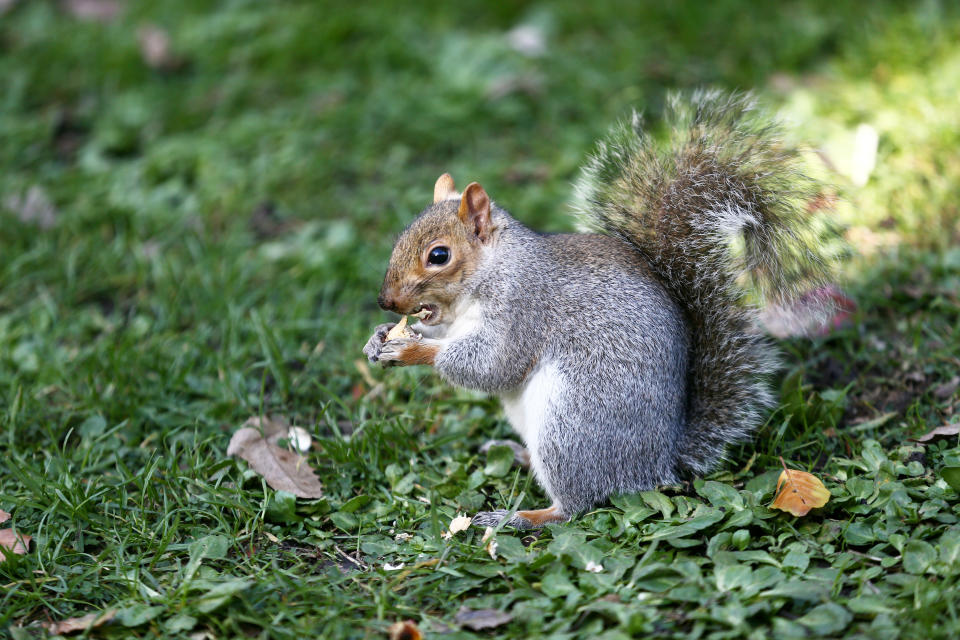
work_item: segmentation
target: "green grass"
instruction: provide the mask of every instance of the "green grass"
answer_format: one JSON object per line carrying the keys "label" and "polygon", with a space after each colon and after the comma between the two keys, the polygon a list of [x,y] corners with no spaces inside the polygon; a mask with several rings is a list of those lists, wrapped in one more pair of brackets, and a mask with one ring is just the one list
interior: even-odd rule
{"label": "green grass", "polygon": [[[449,3],[439,7],[333,3],[186,2],[136,3],[106,23],[77,21],[53,1],[21,1],[0,20],[0,505],[35,542],[29,554],[0,563],[0,631],[18,639],[44,636],[37,623],[109,608],[122,609],[119,620],[89,635],[118,637],[379,637],[400,618],[450,638],[793,637],[934,638],[960,635],[955,597],[960,581],[960,495],[943,478],[943,469],[960,466],[957,437],[922,446],[907,439],[956,420],[960,394],[936,392],[960,370],[960,160],[960,102],[960,10],[951,2],[790,3],[541,3]],[[616,500],[576,521],[531,535],[499,533],[497,559],[489,557],[478,531],[439,536],[457,512],[547,504],[529,475],[476,453],[484,439],[511,436],[495,400],[445,387],[426,369],[372,371],[383,390],[372,392],[355,362],[372,327],[386,319],[374,303],[393,237],[430,198],[436,175],[450,170],[461,185],[478,179],[498,202],[532,227],[569,230],[569,185],[594,139],[633,106],[657,120],[667,90],[703,85],[754,90],[789,120],[795,137],[823,150],[841,173],[820,169],[847,199],[837,212],[864,256],[849,264],[847,289],[860,305],[851,325],[819,340],[785,340],[781,403],[754,442],[739,450],[729,467],[704,482]],[[257,413],[282,415],[312,432],[318,445],[310,457],[328,491],[325,500],[295,502],[225,454],[231,431]],[[780,456],[823,477],[834,496],[828,506],[800,520],[769,509]],[[873,125],[880,138],[877,168],[862,188],[845,178],[843,157],[858,124]],[[183,66],[161,71],[143,64],[136,29],[149,22],[167,30]],[[507,610],[514,620],[491,632],[460,629],[453,619],[461,606]],[[504,34],[523,23],[545,33],[546,52],[530,57],[511,48]],[[21,220],[21,198],[38,188],[57,210],[51,227]]]}

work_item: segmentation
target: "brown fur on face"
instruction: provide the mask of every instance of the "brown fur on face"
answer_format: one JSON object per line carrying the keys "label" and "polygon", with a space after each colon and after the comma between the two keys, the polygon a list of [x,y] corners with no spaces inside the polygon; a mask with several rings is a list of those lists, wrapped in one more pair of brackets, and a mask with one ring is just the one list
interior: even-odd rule
{"label": "brown fur on face", "polygon": [[[462,283],[472,274],[479,259],[483,243],[472,228],[464,224],[458,214],[460,199],[449,199],[437,202],[426,208],[401,235],[395,244],[378,301],[383,308],[402,314],[415,313],[423,303],[433,305],[435,310],[428,323],[438,322],[456,301],[462,291]],[[426,259],[430,250],[438,245],[450,248],[450,258],[444,266],[428,265]]]}

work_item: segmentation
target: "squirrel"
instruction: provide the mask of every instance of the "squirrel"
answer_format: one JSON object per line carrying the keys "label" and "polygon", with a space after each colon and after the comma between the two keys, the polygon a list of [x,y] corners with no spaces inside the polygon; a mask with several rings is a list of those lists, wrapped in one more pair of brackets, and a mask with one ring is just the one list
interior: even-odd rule
{"label": "squirrel", "polygon": [[788,301],[826,281],[830,264],[818,245],[812,213],[819,186],[800,171],[800,151],[781,142],[778,123],[760,114],[751,95],[699,91],[685,97],[671,95],[667,107],[668,141],[659,144],[636,113],[599,142],[575,186],[576,210],[591,232],[550,234],[530,230],[493,202],[476,181],[457,194],[449,173],[435,181],[434,200],[402,233],[394,246],[378,301],[382,309],[421,317],[404,337],[385,339],[394,322],[379,325],[363,350],[370,360],[387,366],[429,364],[450,384],[498,395],[511,425],[525,444],[531,469],[553,504],[542,510],[481,512],[472,518],[473,525],[536,528],[570,519],[617,494],[647,490],[711,472],[723,462],[729,446],[749,439],[775,401],[768,382],[778,363],[776,347],[758,327],[759,300]]}

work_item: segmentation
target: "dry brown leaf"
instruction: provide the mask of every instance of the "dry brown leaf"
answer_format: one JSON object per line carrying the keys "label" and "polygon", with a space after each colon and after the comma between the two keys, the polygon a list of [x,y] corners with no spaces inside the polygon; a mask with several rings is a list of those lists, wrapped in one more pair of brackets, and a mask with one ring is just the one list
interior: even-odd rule
{"label": "dry brown leaf", "polygon": [[924,443],[943,437],[957,436],[960,432],[960,423],[956,423],[954,424],[949,424],[938,427],[923,435],[917,438],[910,438],[911,441],[920,443]]}
{"label": "dry brown leaf", "polygon": [[0,523],[2,523],[10,519],[11,515],[11,514],[1,509],[0,510]]}
{"label": "dry brown leaf", "polygon": [[289,432],[289,426],[285,421],[266,418],[253,417],[234,433],[228,446],[227,455],[243,458],[273,489],[285,491],[302,498],[319,498],[324,496],[322,485],[305,458],[297,453],[277,446],[276,441]]}
{"label": "dry brown leaf", "polygon": [[21,555],[26,555],[33,536],[17,532],[10,528],[0,529],[0,563],[6,559],[5,553],[11,553]]}
{"label": "dry brown leaf", "polygon": [[56,635],[67,634],[90,629],[101,625],[113,619],[117,610],[111,609],[106,611],[91,613],[81,617],[73,617],[57,622],[42,622],[41,626],[45,628],[49,633]]}
{"label": "dry brown leaf", "polygon": [[829,501],[830,492],[815,475],[797,470],[788,470],[784,464],[784,470],[780,475],[777,483],[776,496],[770,507],[788,512],[798,517],[806,515],[811,509],[822,507]]}
{"label": "dry brown leaf", "polygon": [[501,611],[492,609],[472,610],[466,607],[461,607],[455,617],[454,621],[459,625],[463,627],[467,627],[475,631],[497,627],[509,622],[514,618],[511,614]]}
{"label": "dry brown leaf", "polygon": [[65,0],[64,5],[68,12],[75,17],[82,20],[104,22],[109,22],[116,18],[123,6],[118,0]]}
{"label": "dry brown leaf", "polygon": [[396,622],[388,628],[389,640],[421,640],[423,636],[416,624],[411,620]]}

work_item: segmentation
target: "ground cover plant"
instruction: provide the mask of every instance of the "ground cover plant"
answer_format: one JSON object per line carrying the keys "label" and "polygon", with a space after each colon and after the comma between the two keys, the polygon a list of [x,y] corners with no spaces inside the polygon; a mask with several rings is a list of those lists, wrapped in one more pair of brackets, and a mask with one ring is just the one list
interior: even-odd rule
{"label": "ground cover plant", "polygon": [[[956,432],[916,443],[925,432],[958,423],[960,375],[960,127],[960,10],[950,2],[790,3],[596,3],[381,5],[375,3],[23,1],[0,4],[0,509],[12,516],[1,524],[33,536],[29,551],[0,562],[0,630],[12,638],[46,637],[45,623],[111,610],[114,619],[86,632],[90,637],[385,637],[391,624],[410,619],[426,634],[452,638],[797,637],[934,638],[960,635],[956,598],[960,568],[960,449]],[[445,387],[426,369],[380,371],[357,360],[372,327],[386,318],[374,301],[394,236],[426,202],[439,173],[481,182],[496,200],[534,228],[569,230],[569,184],[594,139],[632,107],[641,107],[655,124],[667,90],[705,85],[755,90],[819,151],[819,168],[844,198],[836,212],[859,256],[847,263],[845,290],[858,304],[849,322],[824,337],[784,339],[780,405],[753,442],[736,451],[727,469],[687,485],[618,498],[574,522],[535,533],[498,532],[492,542],[475,529],[443,536],[457,514],[545,504],[528,474],[511,466],[507,449],[477,452],[483,440],[511,435],[495,400]],[[231,434],[253,415],[281,416],[312,434],[310,462],[324,486],[325,497],[307,501],[270,488],[247,464],[225,455]],[[799,519],[769,508],[782,458],[792,467],[816,473],[833,494],[829,504]]]}

